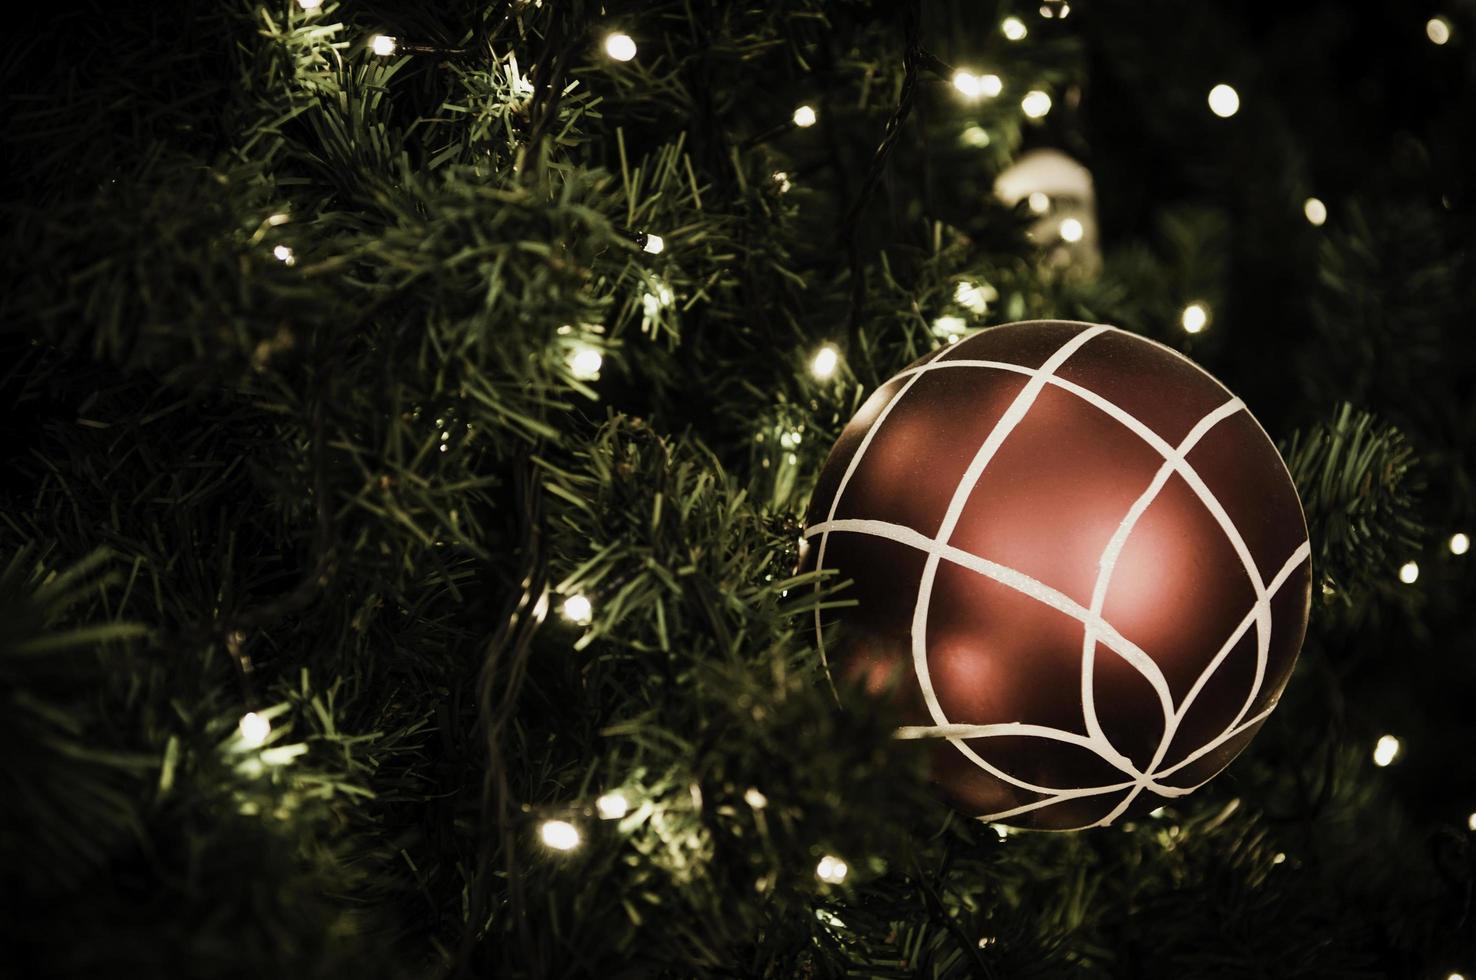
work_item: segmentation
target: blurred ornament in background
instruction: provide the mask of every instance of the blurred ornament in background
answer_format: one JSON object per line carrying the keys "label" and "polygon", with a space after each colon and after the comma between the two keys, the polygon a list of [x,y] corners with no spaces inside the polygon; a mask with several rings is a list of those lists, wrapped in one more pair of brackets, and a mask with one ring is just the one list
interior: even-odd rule
{"label": "blurred ornament in background", "polygon": [[1168,347],[1108,326],[1037,320],[990,328],[935,351],[883,384],[845,427],[822,469],[810,506],[803,568],[830,571],[854,605],[816,611],[817,643],[836,687],[895,699],[905,719],[898,736],[933,741],[933,777],[944,797],[980,819],[1042,829],[1098,827],[1185,795],[1217,774],[1245,747],[1280,698],[1302,643],[1310,605],[1310,547],[1298,493],[1277,449],[1243,403],[1197,365]]}
{"label": "blurred ornament in background", "polygon": [[1036,219],[1030,229],[1031,237],[1046,250],[1046,261],[1057,267],[1070,267],[1088,275],[1095,274],[1101,266],[1094,187],[1090,170],[1058,149],[1044,148],[1026,152],[996,178],[994,189],[996,197],[1010,208],[1024,200]]}

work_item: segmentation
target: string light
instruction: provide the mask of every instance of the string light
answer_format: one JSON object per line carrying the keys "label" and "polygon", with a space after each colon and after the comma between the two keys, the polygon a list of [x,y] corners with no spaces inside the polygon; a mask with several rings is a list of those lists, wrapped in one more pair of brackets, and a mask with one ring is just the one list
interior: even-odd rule
{"label": "string light", "polygon": [[1275,865],[1280,865],[1286,861],[1286,854],[1282,852],[1279,852],[1274,855],[1272,862]]}
{"label": "string light", "polygon": [[1079,242],[1084,237],[1084,226],[1077,218],[1066,218],[1059,224],[1059,234],[1061,239],[1069,243]]}
{"label": "string light", "polygon": [[1459,973],[1450,973],[1446,979],[1447,980],[1465,980],[1464,976]]}
{"label": "string light", "polygon": [[596,801],[596,807],[600,817],[609,820],[623,818],[630,808],[626,797],[618,791],[602,794]]}
{"label": "string light", "polygon": [[1308,221],[1314,226],[1322,226],[1326,221],[1328,214],[1325,204],[1319,199],[1315,197],[1309,197],[1304,203],[1304,213]]}
{"label": "string light", "polygon": [[983,148],[989,146],[991,142],[991,138],[987,130],[978,125],[971,125],[962,132],[961,139],[965,145],[976,148]]}
{"label": "string light", "polygon": [[659,235],[647,233],[644,237],[644,241],[642,247],[644,251],[650,254],[661,254],[664,250],[664,239]]}
{"label": "string light", "polygon": [[832,345],[827,344],[819,349],[812,359],[810,367],[813,375],[817,378],[823,380],[829,379],[835,375],[839,362],[839,354],[836,348]]}
{"label": "string light", "polygon": [[594,380],[598,378],[603,362],[603,357],[599,351],[587,346],[581,346],[574,351],[570,357],[569,364],[572,373],[577,380]]}
{"label": "string light", "polygon": [[965,329],[967,325],[963,318],[952,315],[944,315],[932,320],[932,332],[936,335],[942,337],[955,337]]}
{"label": "string light", "polygon": [[1233,87],[1227,84],[1221,83],[1214,86],[1208,94],[1208,103],[1211,110],[1217,117],[1228,118],[1236,114],[1240,105],[1238,93]]}
{"label": "string light", "polygon": [[387,57],[392,56],[396,51],[398,44],[397,40],[393,36],[378,34],[371,39],[371,49],[376,56]]}
{"label": "string light", "polygon": [[1417,562],[1412,560],[1403,564],[1399,569],[1398,576],[1401,582],[1405,584],[1412,584],[1416,582],[1419,576],[1420,570]]}
{"label": "string light", "polygon": [[607,55],[614,60],[621,62],[629,62],[636,56],[637,47],[633,39],[627,34],[616,32],[607,35],[604,41],[604,49]]}
{"label": "string light", "polygon": [[[744,800],[752,808],[756,810],[764,809],[768,804],[767,797],[760,791],[757,788],[751,787],[744,792]],[[1472,817],[1476,820],[1476,815]]]}
{"label": "string light", "polygon": [[269,720],[255,712],[248,712],[239,719],[238,728],[239,736],[244,744],[250,748],[257,748],[264,744],[270,733],[271,727]]}
{"label": "string light", "polygon": [[966,280],[957,283],[954,292],[954,301],[976,315],[987,313],[988,304],[999,297],[996,289],[987,283],[977,283]]}
{"label": "string light", "polygon": [[817,864],[816,875],[822,881],[833,884],[838,884],[844,880],[848,872],[848,867],[845,862],[831,855],[826,855]]}
{"label": "string light", "polygon": [[1445,18],[1438,16],[1429,20],[1426,25],[1426,33],[1429,40],[1437,46],[1446,44],[1449,40],[1451,35],[1451,25]]}
{"label": "string light", "polygon": [[1209,314],[1206,304],[1195,302],[1186,306],[1181,313],[1181,325],[1187,333],[1196,334],[1204,330],[1209,321]]}
{"label": "string light", "polygon": [[[1051,19],[1055,18],[1064,19],[1070,14],[1071,8],[1068,2],[1064,0],[1050,0],[1039,7],[1039,14],[1046,19]],[[1057,6],[1052,6],[1053,1]]]}
{"label": "string light", "polygon": [[561,820],[547,820],[541,825],[540,834],[544,844],[553,849],[563,851],[572,850],[580,844],[580,835],[577,829],[571,823]]}
{"label": "string light", "polygon": [[1392,763],[1401,751],[1401,742],[1396,736],[1386,734],[1379,738],[1372,753],[1372,757],[1376,766],[1386,767]]}
{"label": "string light", "polygon": [[1019,41],[1025,38],[1028,32],[1027,28],[1023,21],[1016,17],[1012,16],[1005,18],[1001,23],[1001,31],[1009,41]]}
{"label": "string light", "polygon": [[958,92],[968,98],[978,98],[981,94],[980,80],[977,75],[962,69],[954,71],[951,81],[954,87]]}
{"label": "string light", "polygon": [[1465,533],[1457,532],[1449,539],[1448,546],[1451,553],[1458,556],[1466,554],[1470,548],[1470,539]]}
{"label": "string light", "polygon": [[1039,214],[1044,214],[1050,209],[1050,198],[1046,193],[1039,191],[1035,191],[1028,195],[1027,201],[1029,209],[1032,213]]}
{"label": "string light", "polygon": [[273,248],[273,255],[286,265],[290,266],[295,264],[295,254],[292,248],[288,246],[279,244]]}
{"label": "string light", "polygon": [[590,601],[585,595],[577,594],[566,598],[562,604],[561,611],[564,618],[577,625],[588,625],[592,620],[593,609]]}
{"label": "string light", "polygon": [[818,117],[815,109],[807,103],[796,108],[791,119],[797,127],[803,128],[807,128],[815,124]]}
{"label": "string light", "polygon": [[786,193],[791,189],[792,185],[791,181],[787,173],[783,171],[776,171],[770,176],[780,193]]}
{"label": "string light", "polygon": [[1046,92],[1039,90],[1032,90],[1025,95],[1021,102],[1022,109],[1027,117],[1035,119],[1042,118],[1050,111],[1052,104],[1050,97]]}
{"label": "string light", "polygon": [[1468,827],[1471,831],[1476,832],[1476,812],[1472,812],[1468,817]]}
{"label": "string light", "polygon": [[986,97],[992,98],[1000,95],[1003,89],[1002,79],[996,74],[981,74],[978,79],[980,93]]}
{"label": "string light", "polygon": [[311,11],[320,8],[322,4],[322,0],[298,0],[299,6],[305,11]]}

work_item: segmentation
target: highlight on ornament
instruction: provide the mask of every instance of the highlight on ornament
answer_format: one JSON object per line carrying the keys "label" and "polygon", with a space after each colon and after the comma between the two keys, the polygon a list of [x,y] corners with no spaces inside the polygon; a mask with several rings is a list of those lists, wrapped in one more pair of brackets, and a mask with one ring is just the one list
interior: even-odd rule
{"label": "highlight on ornament", "polygon": [[807,103],[796,108],[792,116],[792,120],[795,126],[802,128],[807,128],[813,126],[817,120],[817,114],[815,109]]}
{"label": "highlight on ornament", "polygon": [[1392,735],[1387,734],[1380,737],[1376,743],[1372,755],[1372,759],[1376,766],[1386,767],[1396,760],[1402,751],[1402,745],[1399,739]]}
{"label": "highlight on ornament", "polygon": [[583,595],[577,594],[566,597],[561,607],[561,613],[566,620],[577,625],[587,625],[592,621],[593,611],[591,601]]}
{"label": "highlight on ornament", "polygon": [[619,819],[625,816],[629,809],[629,802],[622,792],[614,791],[603,794],[596,799],[596,808],[600,818],[608,820]]}
{"label": "highlight on ornament", "polygon": [[242,716],[238,724],[238,733],[243,744],[250,748],[258,748],[265,743],[271,732],[271,726],[268,719],[253,711]]}
{"label": "highlight on ornament", "polygon": [[1031,212],[1038,215],[1042,215],[1049,211],[1050,207],[1050,197],[1046,193],[1039,191],[1032,191],[1027,198],[1027,206]]}
{"label": "highlight on ornament", "polygon": [[819,861],[816,871],[817,878],[827,883],[836,884],[844,881],[848,873],[848,866],[843,860],[827,854]]}
{"label": "highlight on ornament", "polygon": [[604,50],[611,59],[621,62],[628,62],[635,58],[637,51],[636,43],[629,35],[621,32],[613,32],[606,36],[604,42]]}
{"label": "highlight on ornament", "polygon": [[1228,118],[1236,114],[1240,106],[1240,101],[1238,93],[1231,85],[1221,83],[1214,86],[1208,94],[1208,103],[1211,110],[1215,115],[1221,118]]}
{"label": "highlight on ornament", "polygon": [[572,824],[563,820],[548,820],[543,822],[540,828],[540,835],[543,842],[549,848],[560,851],[568,851],[578,847],[581,842],[581,837],[577,828]]}
{"label": "highlight on ornament", "polygon": [[1276,447],[1239,399],[1186,357],[1166,347],[1109,326],[1060,321],[1034,321],[991,327],[928,354],[888,380],[861,405],[827,458],[809,506],[802,571],[830,574],[857,603],[814,610],[815,643],[832,682],[890,697],[902,720],[895,737],[929,741],[933,783],[949,802],[991,824],[1058,830],[1105,826],[1178,800],[1215,776],[1245,747],[1273,710],[1301,649],[1311,597],[1311,546],[1295,485]]}

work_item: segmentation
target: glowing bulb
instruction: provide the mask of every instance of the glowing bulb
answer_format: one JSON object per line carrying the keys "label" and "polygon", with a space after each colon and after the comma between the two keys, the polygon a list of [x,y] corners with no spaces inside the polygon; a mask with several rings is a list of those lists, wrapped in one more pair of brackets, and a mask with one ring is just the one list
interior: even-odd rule
{"label": "glowing bulb", "polygon": [[249,712],[241,717],[238,726],[239,735],[243,743],[250,748],[257,748],[264,744],[271,731],[271,726],[269,720],[254,712]]}
{"label": "glowing bulb", "polygon": [[592,620],[592,605],[588,597],[577,594],[566,598],[562,605],[562,614],[568,620],[578,625],[588,625]]}
{"label": "glowing bulb", "polygon": [[800,128],[807,128],[814,125],[817,120],[816,110],[808,104],[804,104],[795,109],[792,118],[793,123]]}
{"label": "glowing bulb", "polygon": [[998,298],[997,290],[987,283],[976,283],[965,280],[957,284],[953,295],[955,302],[977,315],[987,312],[989,302]]}
{"label": "glowing bulb", "polygon": [[1071,9],[1069,3],[1063,1],[1056,7],[1053,8],[1049,3],[1043,3],[1039,9],[1039,13],[1043,18],[1048,19],[1058,18],[1063,19],[1069,16]]}
{"label": "glowing bulb", "polygon": [[1308,221],[1315,226],[1320,226],[1324,224],[1328,215],[1327,208],[1321,200],[1315,197],[1309,197],[1304,203],[1304,213]]}
{"label": "glowing bulb", "polygon": [[1272,862],[1275,865],[1280,865],[1286,861],[1286,856],[1284,852],[1279,852],[1274,855]]}
{"label": "glowing bulb", "polygon": [[1450,973],[1446,979],[1447,980],[1465,980],[1462,974],[1458,973]]}
{"label": "glowing bulb", "polygon": [[1059,224],[1059,234],[1061,239],[1069,243],[1079,242],[1084,237],[1084,226],[1077,218],[1066,218]]}
{"label": "glowing bulb", "polygon": [[562,851],[572,850],[580,844],[580,835],[577,829],[570,823],[560,820],[548,820],[541,825],[540,832],[544,844],[551,848]]}
{"label": "glowing bulb", "polygon": [[1022,109],[1027,117],[1035,119],[1042,118],[1050,111],[1052,103],[1048,94],[1039,90],[1032,90],[1025,95],[1021,102]]}
{"label": "glowing bulb", "polygon": [[[751,787],[744,792],[744,799],[751,807],[756,810],[764,809],[768,804],[767,797],[760,791],[757,788]],[[1473,820],[1476,820],[1476,815],[1473,815]]]}
{"label": "glowing bulb", "polygon": [[1458,556],[1466,554],[1470,548],[1470,538],[1464,533],[1459,532],[1451,536],[1448,543],[1449,549],[1451,553]]}
{"label": "glowing bulb", "polygon": [[322,0],[298,0],[299,6],[305,11],[310,11],[320,8],[322,4]]}
{"label": "glowing bulb", "polygon": [[604,48],[607,55],[614,60],[622,62],[629,62],[636,56],[637,47],[633,39],[627,34],[617,32],[607,35],[604,41]]}
{"label": "glowing bulb", "polygon": [[844,880],[848,872],[848,867],[844,861],[830,855],[825,855],[817,865],[816,876],[827,883],[838,884]]}
{"label": "glowing bulb", "polygon": [[979,77],[968,71],[961,69],[954,71],[951,81],[954,87],[959,93],[968,98],[978,98],[982,93],[981,83]]}
{"label": "glowing bulb", "polygon": [[991,142],[991,138],[987,130],[977,125],[971,125],[962,132],[961,139],[965,145],[976,148],[983,148],[989,146]]}
{"label": "glowing bulb", "polygon": [[1401,744],[1398,738],[1387,734],[1380,737],[1376,744],[1372,756],[1375,766],[1385,767],[1392,763],[1401,751]]}
{"label": "glowing bulb", "polygon": [[967,324],[963,318],[952,315],[944,315],[936,318],[932,323],[932,330],[935,335],[944,337],[957,335],[966,329]]}
{"label": "glowing bulb", "polygon": [[289,266],[295,264],[295,254],[292,248],[285,245],[276,245],[273,250],[273,255],[280,261]]}
{"label": "glowing bulb", "polygon": [[1039,214],[1044,214],[1050,209],[1050,199],[1048,195],[1040,191],[1030,193],[1027,199],[1029,209],[1032,213]]}
{"label": "glowing bulb", "polygon": [[1426,25],[1427,38],[1436,45],[1444,45],[1449,41],[1451,34],[1451,25],[1445,18],[1437,16],[1429,20]]}
{"label": "glowing bulb", "polygon": [[1232,116],[1238,111],[1240,104],[1239,96],[1235,89],[1227,84],[1222,83],[1214,86],[1208,94],[1208,103],[1211,110],[1215,115],[1225,119]]}
{"label": "glowing bulb", "polygon": [[1476,812],[1472,812],[1468,818],[1468,827],[1471,831],[1476,832]]}
{"label": "glowing bulb", "polygon": [[780,193],[786,193],[791,189],[792,183],[787,173],[783,171],[775,171],[772,175],[772,179]]}
{"label": "glowing bulb", "polygon": [[596,807],[600,817],[604,819],[619,819],[625,816],[629,809],[629,805],[625,796],[619,792],[610,792],[600,796],[596,801]]}
{"label": "glowing bulb", "polygon": [[1186,306],[1181,313],[1181,325],[1187,333],[1196,334],[1202,331],[1207,325],[1209,320],[1208,309],[1204,304],[1196,302]]}
{"label": "glowing bulb", "polygon": [[1011,16],[1004,19],[1001,23],[1001,31],[1008,40],[1015,41],[1021,40],[1027,36],[1027,26],[1017,17]]}
{"label": "glowing bulb", "polygon": [[374,36],[371,41],[371,49],[375,55],[383,57],[393,56],[397,48],[397,42],[395,38],[387,35],[380,34]]}
{"label": "glowing bulb", "polygon": [[839,363],[839,355],[837,349],[832,345],[826,344],[814,356],[810,365],[812,373],[818,379],[825,380],[834,376]]}
{"label": "glowing bulb", "polygon": [[1417,562],[1412,560],[1403,564],[1400,568],[1398,574],[1400,581],[1405,584],[1412,584],[1418,580],[1420,570]]}
{"label": "glowing bulb", "polygon": [[661,254],[664,250],[664,240],[661,236],[648,233],[645,237],[645,241],[642,249],[649,254]]}
{"label": "glowing bulb", "polygon": [[572,355],[569,360],[569,366],[574,377],[580,380],[593,380],[598,378],[603,362],[603,358],[599,351],[589,347],[580,347]]}

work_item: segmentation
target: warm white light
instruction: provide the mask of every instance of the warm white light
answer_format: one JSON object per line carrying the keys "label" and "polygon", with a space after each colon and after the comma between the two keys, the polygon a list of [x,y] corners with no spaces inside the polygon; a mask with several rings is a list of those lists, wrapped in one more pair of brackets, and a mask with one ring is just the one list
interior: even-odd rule
{"label": "warm white light", "polygon": [[1449,549],[1451,553],[1458,556],[1466,554],[1470,548],[1470,538],[1464,533],[1459,532],[1451,536],[1448,543]]}
{"label": "warm white light", "polygon": [[322,0],[298,0],[299,5],[303,10],[308,11],[314,10],[320,8],[322,4]]}
{"label": "warm white light", "polygon": [[951,80],[954,87],[959,93],[968,98],[978,98],[981,93],[981,85],[978,76],[966,70],[960,69],[954,72]]}
{"label": "warm white light", "polygon": [[1069,3],[1065,2],[1061,2],[1058,6],[1054,8],[1048,3],[1043,3],[1039,9],[1040,15],[1046,19],[1051,19],[1056,18],[1065,19],[1070,13],[1071,9]]}
{"label": "warm white light", "polygon": [[1398,738],[1387,734],[1380,737],[1373,751],[1372,757],[1375,764],[1380,767],[1385,767],[1392,763],[1401,750],[1401,744]]}
{"label": "warm white light", "polygon": [[1184,330],[1192,335],[1200,332],[1207,326],[1209,319],[1208,310],[1204,304],[1196,302],[1186,306],[1181,313],[1181,324]]}
{"label": "warm white light", "polygon": [[643,247],[644,251],[651,254],[661,254],[664,250],[664,240],[661,236],[648,233],[645,237],[645,241]]}
{"label": "warm white light", "polygon": [[288,246],[279,244],[273,248],[273,255],[280,261],[289,266],[295,264],[295,254],[292,248]]}
{"label": "warm white light", "polygon": [[1061,239],[1069,243],[1079,242],[1084,237],[1084,226],[1077,218],[1066,218],[1059,224],[1059,234]]}
{"label": "warm white light", "polygon": [[976,148],[983,148],[989,146],[991,142],[991,138],[987,130],[978,125],[971,125],[964,130],[961,135],[962,142],[966,145]]}
{"label": "warm white light", "polygon": [[582,380],[593,380],[598,378],[603,362],[603,358],[600,352],[590,347],[581,347],[574,351],[569,360],[570,369],[575,378]]}
{"label": "warm white light", "polygon": [[1471,831],[1476,832],[1476,812],[1472,812],[1468,818],[1468,827]]}
{"label": "warm white light", "polygon": [[1007,825],[1001,824],[992,824],[992,828],[999,839],[1004,839],[1008,837],[1011,831],[1011,830]]}
{"label": "warm white light", "polygon": [[990,302],[998,298],[997,290],[987,283],[976,283],[965,280],[957,283],[954,293],[954,301],[976,315],[986,313]]}
{"label": "warm white light", "polygon": [[952,315],[944,315],[936,318],[932,323],[932,330],[935,335],[942,337],[955,336],[965,330],[967,325],[963,318]]}
{"label": "warm white light", "polygon": [[1028,195],[1027,201],[1029,209],[1032,213],[1039,214],[1044,214],[1050,209],[1050,197],[1046,193],[1039,191],[1035,191]]}
{"label": "warm white light", "polygon": [[1309,197],[1304,203],[1304,213],[1308,221],[1315,226],[1320,226],[1324,224],[1328,215],[1326,205],[1319,199],[1315,197]]}
{"label": "warm white light", "polygon": [[1274,855],[1272,863],[1275,865],[1279,865],[1285,862],[1286,856],[1284,852],[1279,852]]}
{"label": "warm white light", "polygon": [[1447,980],[1465,980],[1464,976],[1459,973],[1450,973],[1446,979]]}
{"label": "warm white light", "polygon": [[780,193],[786,193],[791,189],[792,183],[787,173],[783,171],[776,171],[772,174],[772,178]]}
{"label": "warm white light", "polygon": [[1234,115],[1238,111],[1240,104],[1238,93],[1234,88],[1227,84],[1222,83],[1214,86],[1210,91],[1208,97],[1208,104],[1214,114],[1222,118],[1227,118]]}
{"label": "warm white light", "polygon": [[1048,94],[1039,90],[1032,90],[1025,95],[1021,102],[1022,109],[1026,116],[1037,119],[1043,117],[1050,111],[1052,103]]}
{"label": "warm white light", "polygon": [[983,74],[978,77],[979,88],[980,92],[983,96],[992,98],[997,96],[1002,92],[1003,84],[1001,79],[997,74]]}
{"label": "warm white light", "polygon": [[767,797],[760,791],[757,788],[751,787],[744,792],[744,799],[753,809],[757,810],[764,809],[768,804]]}
{"label": "warm white light", "polygon": [[580,835],[577,829],[570,823],[560,820],[548,820],[543,823],[540,829],[542,840],[549,847],[557,850],[566,851],[571,850],[580,844]]}
{"label": "warm white light", "polygon": [[844,861],[830,855],[825,855],[818,864],[816,871],[817,877],[828,883],[837,884],[844,880],[848,872],[848,867]]}
{"label": "warm white light", "polygon": [[596,801],[596,807],[600,817],[604,819],[619,819],[625,816],[629,809],[629,805],[625,796],[619,792],[610,792],[600,796]]}
{"label": "warm white light", "polygon": [[1431,42],[1437,45],[1444,45],[1449,41],[1451,34],[1451,25],[1445,18],[1437,16],[1429,20],[1426,25],[1427,36]]}
{"label": "warm white light", "polygon": [[249,712],[241,717],[238,726],[239,735],[242,741],[247,747],[256,748],[264,744],[271,731],[271,726],[269,720],[254,712]]}
{"label": "warm white light", "polygon": [[824,345],[814,356],[811,363],[811,370],[815,377],[824,380],[833,377],[839,364],[839,355],[837,349],[831,345]]}
{"label": "warm white light", "polygon": [[1400,581],[1405,584],[1412,584],[1417,581],[1420,571],[1418,563],[1412,560],[1403,564],[1400,568],[1398,574]]}
{"label": "warm white light", "polygon": [[637,47],[633,39],[627,34],[616,32],[606,36],[604,43],[604,48],[607,55],[616,61],[625,62],[631,61],[636,55]]}
{"label": "warm white light", "polygon": [[807,128],[815,124],[817,120],[817,115],[816,111],[812,106],[805,104],[795,109],[792,118],[794,124],[801,128]]}
{"label": "warm white light", "polygon": [[386,57],[393,55],[397,48],[397,42],[394,37],[380,34],[373,37],[371,41],[371,48],[374,54],[379,56]]}
{"label": "warm white light", "polygon": [[565,618],[578,625],[586,625],[592,621],[592,605],[589,599],[582,595],[577,594],[566,598],[562,605],[562,613]]}
{"label": "warm white light", "polygon": [[1004,19],[1001,23],[1001,30],[1005,37],[1012,41],[1022,40],[1028,33],[1026,25],[1017,17],[1011,16]]}

